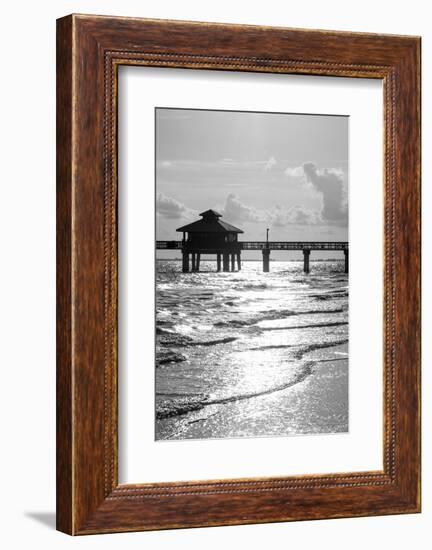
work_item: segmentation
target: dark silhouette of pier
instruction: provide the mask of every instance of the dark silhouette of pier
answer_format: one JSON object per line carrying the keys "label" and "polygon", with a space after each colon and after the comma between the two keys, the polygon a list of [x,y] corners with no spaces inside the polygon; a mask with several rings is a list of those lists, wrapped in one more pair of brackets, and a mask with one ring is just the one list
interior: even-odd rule
{"label": "dark silhouette of pier", "polygon": [[349,251],[348,242],[316,241],[268,241],[238,241],[238,235],[244,231],[220,220],[222,216],[213,210],[209,210],[200,214],[202,219],[177,229],[177,231],[183,233],[183,239],[179,241],[156,241],[156,248],[162,250],[182,250],[182,272],[196,272],[200,270],[201,254],[216,254],[217,270],[221,271],[223,265],[223,271],[234,271],[237,263],[237,269],[241,271],[241,250],[262,250],[263,272],[270,272],[270,254],[272,250],[279,251],[302,251],[304,272],[309,274],[310,268],[310,259],[311,251],[340,251],[344,252],[345,268],[345,273],[348,273],[349,263]]}

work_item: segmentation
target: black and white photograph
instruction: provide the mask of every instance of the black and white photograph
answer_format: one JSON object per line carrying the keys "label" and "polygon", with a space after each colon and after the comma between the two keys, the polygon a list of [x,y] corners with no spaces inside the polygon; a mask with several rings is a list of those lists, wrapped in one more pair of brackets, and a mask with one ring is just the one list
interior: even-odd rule
{"label": "black and white photograph", "polygon": [[432,339],[421,337],[432,330],[432,164],[427,156],[432,147],[432,121],[432,31],[429,2],[357,2],[265,2],[138,0],[27,2],[20,0],[3,4],[4,84],[0,89],[3,135],[1,223],[2,245],[2,459],[1,540],[4,549],[70,550],[75,541],[80,550],[173,550],[272,550],[286,541],[298,550],[367,550],[383,545],[393,550],[428,549],[432,522],[432,368]]}
{"label": "black and white photograph", "polygon": [[348,239],[348,142],[349,116],[159,108],[155,109],[156,141],[156,381],[155,440],[258,437],[337,433],[349,431],[348,287],[349,246]]}

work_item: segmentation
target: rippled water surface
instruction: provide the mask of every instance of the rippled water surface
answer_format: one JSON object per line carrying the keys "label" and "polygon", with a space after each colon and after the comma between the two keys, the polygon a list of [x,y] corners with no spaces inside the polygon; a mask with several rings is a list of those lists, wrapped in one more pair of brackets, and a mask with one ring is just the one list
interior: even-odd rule
{"label": "rippled water surface", "polygon": [[182,274],[180,262],[158,260],[157,266],[156,440],[276,436],[300,434],[346,432],[348,427],[348,277],[343,271],[343,262],[331,261],[311,262],[311,274],[302,273],[302,262],[271,262],[271,273],[262,273],[262,262],[243,262],[241,272],[216,273],[214,262],[201,262],[201,273]]}

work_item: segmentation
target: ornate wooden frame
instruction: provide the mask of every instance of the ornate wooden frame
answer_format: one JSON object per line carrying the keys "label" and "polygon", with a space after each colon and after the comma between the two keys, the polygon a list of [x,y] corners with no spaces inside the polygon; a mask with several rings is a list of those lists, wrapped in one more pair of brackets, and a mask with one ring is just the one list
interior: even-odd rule
{"label": "ornate wooden frame", "polygon": [[[414,37],[111,17],[72,15],[58,20],[57,49],[57,299],[57,529],[70,534],[80,534],[281,521],[420,512],[420,38]],[[117,68],[122,64],[148,66],[319,75],[382,79],[384,84],[385,195],[384,306],[384,471],[276,478],[200,481],[131,485],[118,485],[117,468],[117,290],[116,206],[117,186],[116,158]]]}

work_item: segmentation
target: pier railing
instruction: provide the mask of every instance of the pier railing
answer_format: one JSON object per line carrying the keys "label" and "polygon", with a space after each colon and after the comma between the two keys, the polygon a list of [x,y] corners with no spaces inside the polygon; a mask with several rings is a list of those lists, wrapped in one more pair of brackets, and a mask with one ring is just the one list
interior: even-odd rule
{"label": "pier railing", "polygon": [[[265,249],[274,250],[348,250],[348,242],[299,241],[268,241],[239,241],[238,244],[241,250],[261,250]],[[183,241],[156,241],[156,249],[177,250],[181,250],[183,246]]]}
{"label": "pier railing", "polygon": [[181,241],[156,241],[156,248],[159,249],[164,249],[171,250],[182,249],[183,242]]}
{"label": "pier railing", "polygon": [[242,250],[261,250],[265,249],[276,250],[344,250],[348,249],[348,242],[332,242],[310,241],[268,241],[270,242],[262,241],[246,241],[240,243]]}
{"label": "pier railing", "polygon": [[[266,272],[270,271],[270,251],[290,251],[301,250],[303,254],[304,272],[309,274],[310,268],[310,257],[311,251],[343,251],[345,263],[345,272],[348,273],[349,263],[349,247],[348,242],[332,241],[243,241],[232,243],[227,243],[224,249],[207,248],[202,245],[192,248],[188,246],[188,242],[178,241],[156,241],[156,248],[162,250],[182,250],[183,260],[183,272],[189,272],[189,256],[191,256],[192,262],[192,271],[199,271],[201,254],[216,254],[217,260],[217,270],[221,271],[221,257],[223,260],[223,271],[230,271],[230,264],[229,259],[231,256],[231,270],[235,271],[235,258],[237,258],[238,269],[241,270],[241,260],[240,258],[242,250],[261,250],[263,258],[263,271]],[[235,243],[235,249],[232,247]]]}

